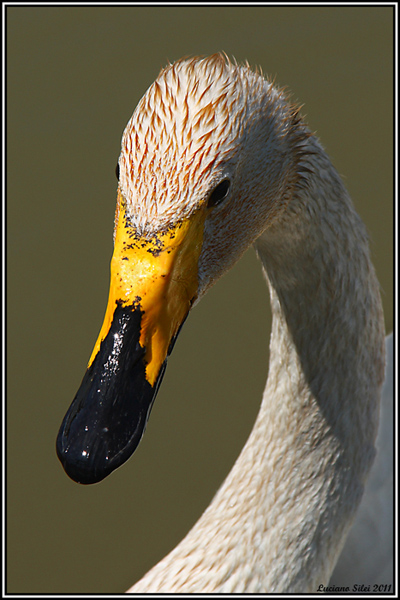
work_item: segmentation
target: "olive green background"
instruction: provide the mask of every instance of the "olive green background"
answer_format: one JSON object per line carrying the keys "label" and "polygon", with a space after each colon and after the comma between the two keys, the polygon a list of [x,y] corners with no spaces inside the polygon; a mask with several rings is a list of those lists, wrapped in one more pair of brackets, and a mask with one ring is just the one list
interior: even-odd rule
{"label": "olive green background", "polygon": [[254,252],[251,248],[239,264],[213,288],[187,320],[170,361],[142,443],[132,458],[102,483],[92,486],[75,485],[64,473],[55,454],[55,438],[62,419],[78,387],[102,323],[107,299],[116,188],[115,170],[122,132],[140,98],[166,63],[186,55],[207,54],[223,50],[240,61],[247,59],[292,91],[342,176],[370,233],[373,259],[381,285],[388,332],[392,327],[393,152],[392,77],[393,12],[391,7],[123,7],[8,7],[7,16],[7,394],[7,592],[19,593],[122,592],[179,542],[207,506],[235,460],[250,431],[257,412],[267,374],[270,313],[268,295]]}

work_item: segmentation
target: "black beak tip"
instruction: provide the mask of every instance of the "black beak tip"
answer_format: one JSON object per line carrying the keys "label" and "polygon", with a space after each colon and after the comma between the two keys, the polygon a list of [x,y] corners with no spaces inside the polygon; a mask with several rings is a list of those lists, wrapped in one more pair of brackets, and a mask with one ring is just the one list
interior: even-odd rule
{"label": "black beak tip", "polygon": [[91,484],[99,482],[109,475],[115,466],[110,468],[106,449],[98,446],[95,451],[82,448],[78,445],[73,445],[69,446],[64,443],[65,439],[61,428],[57,438],[56,445],[57,455],[67,475],[74,481],[81,484]]}
{"label": "black beak tip", "polygon": [[166,367],[166,359],[161,367],[153,387],[146,379],[145,364],[143,359],[145,351],[139,344],[140,328],[142,313],[138,308],[117,305],[108,335],[101,344],[99,351],[85,374],[80,387],[72,403],[65,416],[57,436],[56,447],[58,457],[67,475],[76,482],[83,484],[91,484],[99,482],[124,463],[136,449],[144,432],[148,418]]}

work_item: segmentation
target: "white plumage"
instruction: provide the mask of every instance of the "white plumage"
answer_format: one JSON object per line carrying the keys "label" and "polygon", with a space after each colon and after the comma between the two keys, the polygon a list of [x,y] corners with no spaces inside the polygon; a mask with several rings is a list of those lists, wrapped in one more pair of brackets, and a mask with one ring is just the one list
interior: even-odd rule
{"label": "white plumage", "polygon": [[319,585],[327,585],[357,510],[373,460],[384,368],[384,332],[379,288],[369,256],[366,232],[342,183],[325,152],[299,116],[298,109],[262,75],[217,55],[209,58],[182,60],[164,69],[143,98],[124,131],[120,161],[120,186],[132,225],[145,238],[206,208],[207,200],[218,182],[229,179],[230,187],[227,198],[207,214],[198,269],[198,299],[254,243],[270,289],[273,318],[268,381],[254,429],[233,468],[214,499],[184,540],[141,580],[129,592],[317,592]]}

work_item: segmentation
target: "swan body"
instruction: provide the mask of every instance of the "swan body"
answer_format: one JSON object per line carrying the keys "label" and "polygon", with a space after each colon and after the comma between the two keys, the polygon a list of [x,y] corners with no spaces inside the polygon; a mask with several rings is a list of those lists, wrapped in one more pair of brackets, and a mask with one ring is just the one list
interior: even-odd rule
{"label": "swan body", "polygon": [[[128,591],[133,592],[315,592],[321,584],[327,585],[359,505],[374,456],[385,357],[383,319],[378,283],[370,260],[366,232],[339,177],[320,144],[301,119],[298,108],[261,75],[220,55],[182,60],[164,69],[140,102],[123,133],[110,293],[105,321],[81,387],[60,429],[56,450],[69,476],[85,484],[100,480],[130,455],[140,440],[172,346],[187,314],[214,282],[236,262],[251,243],[255,245],[269,288],[273,316],[268,380],[254,428],[234,466],[206,511],[180,544]],[[136,414],[120,392],[121,387],[134,394],[140,383],[143,394],[135,396]],[[138,353],[127,369],[127,354]],[[115,418],[120,403],[123,419]],[[133,413],[136,419],[135,429],[130,424]],[[135,385],[126,380],[128,370]]]}
{"label": "swan body", "polygon": [[367,481],[364,494],[353,525],[344,546],[331,577],[330,585],[340,584],[352,590],[355,583],[362,583],[372,590],[374,585],[388,586],[385,591],[394,591],[394,572],[393,539],[394,526],[393,519],[394,510],[393,501],[393,462],[394,448],[393,427],[394,423],[393,354],[393,334],[386,337],[386,372],[382,395],[379,426],[376,443],[377,455]]}

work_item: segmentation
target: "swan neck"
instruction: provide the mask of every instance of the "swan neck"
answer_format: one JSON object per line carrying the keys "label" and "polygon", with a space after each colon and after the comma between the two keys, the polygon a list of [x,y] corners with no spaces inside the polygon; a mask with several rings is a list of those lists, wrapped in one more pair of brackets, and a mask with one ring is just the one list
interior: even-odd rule
{"label": "swan neck", "polygon": [[[256,248],[269,286],[273,319],[270,346],[269,374],[260,412],[244,453],[265,442],[264,474],[269,488],[276,500],[271,513],[284,514],[286,523],[297,523],[281,548],[280,563],[286,567],[271,584],[281,591],[316,590],[318,584],[328,580],[362,495],[366,479],[374,459],[380,396],[384,373],[384,328],[378,283],[369,256],[366,232],[336,172],[316,140],[309,140],[313,147],[313,168],[306,185],[296,191],[284,214],[267,228],[256,242]],[[269,527],[267,533],[273,546],[279,547],[279,530]]]}
{"label": "swan neck", "polygon": [[373,446],[377,429],[377,415],[380,391],[384,376],[384,324],[378,283],[370,258],[366,230],[333,166],[315,138],[309,139],[309,175],[295,191],[284,213],[268,227],[258,239],[255,245],[270,289],[273,323],[270,347],[269,385],[279,379],[297,382],[291,393],[285,394],[285,401],[291,403],[301,390],[315,398],[324,417],[342,444],[354,447],[354,436],[357,436],[361,462],[369,446]]}

